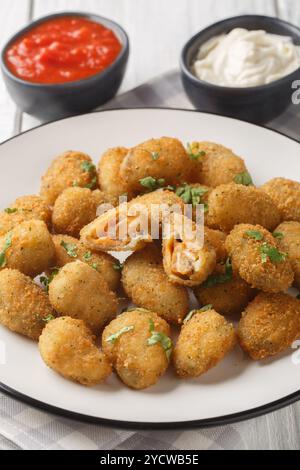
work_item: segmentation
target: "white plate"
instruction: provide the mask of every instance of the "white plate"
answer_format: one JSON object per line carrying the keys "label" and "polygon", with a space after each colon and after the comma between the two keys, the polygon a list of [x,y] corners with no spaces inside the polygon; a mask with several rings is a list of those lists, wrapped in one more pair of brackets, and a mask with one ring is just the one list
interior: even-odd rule
{"label": "white plate", "polygon": [[[46,367],[39,355],[36,344],[1,327],[0,332],[0,348],[6,355],[1,354],[0,381],[4,390],[30,403],[70,416],[102,421],[116,421],[120,424],[147,427],[166,427],[219,424],[258,415],[295,401],[300,397],[300,368],[295,363],[292,349],[276,358],[259,362],[250,361],[238,347],[220,364],[199,379],[179,381],[170,370],[156,385],[145,391],[133,391],[122,385],[116,377],[111,377],[105,385],[89,388],[67,381]],[[68,149],[80,150],[89,153],[97,162],[103,150],[113,146],[132,146],[151,137],[176,136],[184,142],[195,140],[212,140],[233,148],[237,154],[243,156],[256,183],[260,184],[272,177],[282,176],[300,180],[300,144],[272,131],[243,122],[219,116],[188,111],[159,109],[140,109],[136,110],[117,110],[95,113],[66,119],[42,126],[10,140],[0,145],[1,183],[1,205],[4,209],[16,196],[38,192],[40,178],[53,157]]]}

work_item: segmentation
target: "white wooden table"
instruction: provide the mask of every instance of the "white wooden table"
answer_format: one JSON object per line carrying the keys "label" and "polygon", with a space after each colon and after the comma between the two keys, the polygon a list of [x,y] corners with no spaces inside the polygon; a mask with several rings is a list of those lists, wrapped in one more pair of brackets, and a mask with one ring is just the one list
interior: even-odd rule
{"label": "white wooden table", "polygon": [[[12,34],[31,20],[44,15],[64,10],[77,10],[98,13],[120,22],[129,34],[131,45],[131,53],[127,72],[120,92],[124,92],[161,73],[177,67],[181,47],[190,36],[205,26],[219,19],[245,13],[257,13],[280,17],[300,25],[300,0],[295,0],[0,0],[0,47]],[[243,423],[243,437],[249,449],[300,449],[300,402],[277,412]],[[0,79],[0,142],[37,124],[36,120],[18,111],[6,92],[2,79]],[[284,380],[284,376],[277,379]]]}

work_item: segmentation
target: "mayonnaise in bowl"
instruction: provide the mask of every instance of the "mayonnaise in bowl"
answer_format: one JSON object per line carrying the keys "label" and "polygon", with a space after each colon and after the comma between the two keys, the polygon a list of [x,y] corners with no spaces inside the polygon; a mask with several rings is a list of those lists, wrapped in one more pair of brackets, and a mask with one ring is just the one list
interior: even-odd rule
{"label": "mayonnaise in bowl", "polygon": [[227,34],[216,36],[212,38],[201,46],[193,65],[192,70],[196,77],[202,80],[216,85],[230,87],[250,87],[264,85],[270,83],[290,74],[300,67],[300,47],[295,45],[290,37],[271,34],[263,30],[254,30],[250,31],[243,28],[235,28]]}

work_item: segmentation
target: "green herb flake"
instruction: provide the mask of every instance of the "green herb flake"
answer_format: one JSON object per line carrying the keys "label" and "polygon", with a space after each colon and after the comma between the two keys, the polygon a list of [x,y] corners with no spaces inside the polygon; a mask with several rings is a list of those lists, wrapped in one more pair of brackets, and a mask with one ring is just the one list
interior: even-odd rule
{"label": "green herb flake", "polygon": [[257,241],[259,241],[263,240],[264,236],[263,235],[260,231],[253,230],[249,230],[245,232],[245,235],[248,237]]}
{"label": "green herb flake", "polygon": [[187,184],[184,185],[179,187],[178,187],[176,191],[176,195],[180,197],[186,204],[191,204],[195,207],[197,205],[202,203],[202,198],[208,191],[208,189],[200,187],[193,187]]}
{"label": "green herb flake", "polygon": [[183,322],[184,324],[188,322],[192,317],[195,313],[198,313],[207,311],[212,309],[213,307],[213,305],[212,304],[208,304],[198,309],[191,310],[185,318]]}
{"label": "green herb flake", "polygon": [[124,267],[123,263],[114,263],[113,265],[113,269],[117,271],[122,271],[123,267]]}
{"label": "green herb flake", "polygon": [[260,247],[259,249],[261,256],[262,263],[266,263],[268,259],[274,264],[282,263],[282,262],[286,260],[287,256],[287,254],[283,252],[280,252],[277,248],[266,242],[264,242]]}
{"label": "green herb flake", "polygon": [[235,183],[240,184],[247,186],[249,186],[253,185],[253,181],[250,174],[246,171],[235,175],[234,180]]}
{"label": "green herb flake", "polygon": [[63,240],[62,240],[60,244],[66,251],[69,256],[75,258],[77,258],[77,245],[72,243],[68,243]]}
{"label": "green herb flake", "polygon": [[91,251],[88,251],[84,253],[83,258],[86,262],[87,261],[91,259],[92,255]]}
{"label": "green herb flake", "polygon": [[54,278],[59,272],[59,268],[55,267],[56,268],[52,268],[51,271],[50,275],[48,277],[43,275],[39,277],[39,279],[40,283],[44,286],[47,292],[49,291],[49,286],[52,281]]}
{"label": "green herb flake", "polygon": [[98,270],[98,263],[92,263],[91,267],[96,270]]}
{"label": "green herb flake", "polygon": [[281,232],[276,232],[276,231],[272,233],[273,237],[279,240],[283,239],[284,238],[284,234]]}
{"label": "green herb flake", "polygon": [[3,210],[5,211],[4,212],[8,213],[6,214],[11,214],[16,212],[19,210],[16,208],[7,208]]}
{"label": "green herb flake", "polygon": [[85,185],[85,188],[90,189],[91,189],[91,190],[95,188],[97,184],[97,178],[98,177],[94,176],[91,181],[91,182]]}
{"label": "green herb flake", "polygon": [[44,323],[49,323],[51,321],[55,319],[55,317],[51,314],[47,315],[46,317],[42,318],[42,321],[46,322]]}
{"label": "green herb flake", "polygon": [[151,334],[147,341],[147,345],[150,346],[160,343],[164,350],[167,358],[167,360],[169,360],[171,355],[173,346],[171,338],[170,338],[165,334],[164,333],[155,331],[155,326],[152,318],[150,318],[149,323],[149,330]]}
{"label": "green herb flake", "polygon": [[227,258],[225,265],[225,273],[221,274],[214,275],[210,275],[207,279],[202,285],[204,287],[209,288],[207,287],[212,287],[221,284],[223,284],[232,280],[233,272],[232,266],[230,258]]}
{"label": "green herb flake", "polygon": [[121,335],[130,331],[134,330],[134,326],[125,326],[115,333],[109,336],[106,340],[106,342],[108,342],[112,344],[114,344]]}
{"label": "green herb flake", "polygon": [[81,168],[86,172],[93,173],[96,171],[96,167],[95,166],[92,162],[88,161],[85,161],[81,164]]}
{"label": "green herb flake", "polygon": [[158,152],[152,151],[154,152],[150,152],[151,154],[152,160],[156,161],[157,160],[158,160],[160,153]]}
{"label": "green herb flake", "polygon": [[195,146],[193,149],[193,145],[192,145],[189,143],[187,143],[187,152],[190,158],[190,159],[194,160],[198,160],[202,158],[206,155],[206,152],[202,150],[203,151],[197,151]]}
{"label": "green herb flake", "polygon": [[157,179],[158,178],[153,178],[152,176],[148,176],[139,180],[140,184],[144,187],[150,192],[155,190],[164,186],[165,182],[165,179],[161,178]]}
{"label": "green herb flake", "polygon": [[6,236],[3,248],[1,252],[0,253],[0,267],[5,267],[6,263],[6,254],[7,250],[11,247],[12,243],[12,234],[10,231]]}

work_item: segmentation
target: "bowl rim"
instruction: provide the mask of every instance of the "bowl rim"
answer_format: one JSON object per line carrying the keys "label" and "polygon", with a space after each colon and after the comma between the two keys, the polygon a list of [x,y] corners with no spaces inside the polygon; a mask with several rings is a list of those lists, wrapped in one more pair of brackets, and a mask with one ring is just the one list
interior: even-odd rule
{"label": "bowl rim", "polygon": [[184,45],[181,51],[180,58],[180,64],[181,72],[191,81],[196,85],[200,85],[204,88],[211,90],[228,92],[244,94],[255,91],[265,91],[270,90],[284,84],[293,78],[299,79],[300,66],[294,71],[278,79],[267,84],[254,86],[242,87],[232,87],[214,84],[198,78],[191,71],[186,59],[188,50],[201,35],[209,31],[216,26],[226,25],[229,22],[233,20],[250,19],[254,20],[257,19],[263,19],[273,23],[279,23],[284,26],[288,27],[288,29],[294,29],[299,35],[299,41],[300,39],[300,28],[296,25],[277,17],[262,15],[245,14],[226,18],[211,24],[193,35]]}
{"label": "bowl rim", "polygon": [[[56,90],[71,89],[77,86],[84,85],[97,81],[101,77],[105,77],[112,71],[128,56],[130,47],[128,34],[126,32],[118,23],[108,18],[92,13],[72,10],[70,11],[64,11],[43,16],[31,22],[19,30],[7,40],[2,48],[0,56],[0,65],[3,74],[7,75],[13,81],[27,87],[34,88],[43,88],[47,90],[55,89]],[[120,53],[116,58],[107,68],[88,77],[83,79],[71,81],[52,84],[48,83],[32,82],[21,78],[12,73],[6,63],[5,53],[11,44],[23,35],[35,27],[51,19],[62,17],[71,17],[73,16],[82,17],[101,24],[119,33],[122,38],[118,37],[122,46]]]}

